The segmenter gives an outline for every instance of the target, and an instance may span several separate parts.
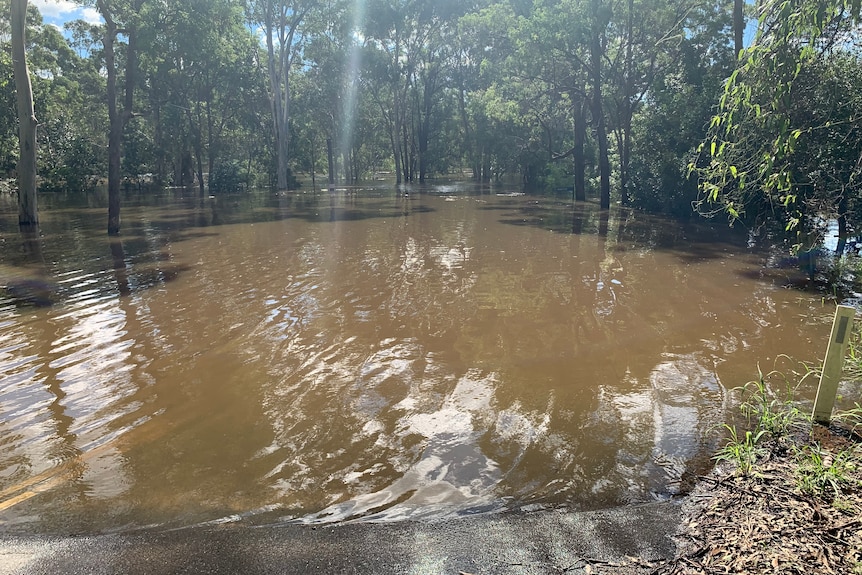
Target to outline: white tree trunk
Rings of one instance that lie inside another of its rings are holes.
[[[295,38],[306,13],[316,3],[312,1],[303,2],[280,0],[262,0],[254,3],[254,13],[264,27],[268,61],[268,70],[273,119],[273,126],[276,144],[277,178],[277,186],[281,191],[289,187],[289,129],[291,90],[290,81],[290,69],[296,54]]]
[[[35,116],[31,82],[26,57],[25,45],[26,15],[28,0],[11,0],[11,32],[13,63],[13,72],[17,95],[17,107],[19,122],[19,156],[17,168],[19,191],[19,225],[31,226],[38,223],[36,192],[36,139],[37,121]]]

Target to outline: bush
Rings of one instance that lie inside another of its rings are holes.
[[[244,173],[240,165],[236,162],[224,162],[216,165],[209,179],[209,189],[210,193],[234,193],[242,190],[245,186],[245,180]]]

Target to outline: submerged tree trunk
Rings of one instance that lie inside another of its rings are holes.
[[[586,201],[586,179],[585,175],[586,169],[585,147],[586,137],[586,118],[584,98],[582,94],[578,93],[573,95],[574,105],[574,145],[573,149],[574,177],[574,196],[576,201]]]
[[[842,195],[838,205],[838,216],[837,220],[838,228],[838,239],[835,256],[839,258],[845,253],[849,233],[848,224],[848,208],[847,189],[842,190]]]
[[[36,191],[36,139],[37,121],[35,116],[31,82],[26,59],[25,40],[27,0],[12,0],[11,9],[11,34],[13,58],[13,72],[17,95],[17,109],[19,121],[19,157],[17,166],[19,195],[18,199],[19,215],[19,226],[35,226],[38,222]]]
[[[103,17],[106,21],[105,32],[102,40],[104,51],[106,74],[106,86],[109,122],[108,151],[108,235],[118,235],[120,226],[120,170],[122,134],[122,124],[117,105],[117,73],[115,59],[115,42],[118,30],[113,18],[103,2],[96,2]]]
[[[336,177],[334,160],[333,151],[333,143],[331,138],[327,138],[327,148],[328,170],[328,182],[330,187],[334,185]]]
[[[608,209],[610,205],[610,171],[608,139],[603,107],[602,82],[602,61],[601,30],[605,25],[601,8],[601,0],[593,0],[593,13],[594,18],[592,36],[590,46],[590,55],[592,71],[593,88],[592,92],[592,110],[593,120],[599,152],[600,190],[600,209]]]
[[[119,235],[120,225],[121,149],[124,128],[132,116],[137,64],[137,38],[134,28],[121,30],[129,37],[125,55],[125,82],[124,109],[120,112],[117,105],[117,72],[115,50],[117,36],[121,31],[113,18],[114,14],[107,0],[96,0],[96,7],[105,22],[105,31],[102,41],[105,52],[106,82],[106,89],[109,117],[108,154],[108,235]],[[143,0],[137,0],[132,7],[135,12],[140,11]]]

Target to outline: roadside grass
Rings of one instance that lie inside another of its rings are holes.
[[[862,488],[857,472],[862,469],[862,446],[854,441],[834,442],[825,446],[816,432],[819,426],[813,423],[810,416],[801,410],[794,398],[797,387],[810,376],[817,375],[817,371],[807,366],[797,385],[792,384],[793,379],[782,372],[775,370],[765,374],[758,368],[758,378],[734,390],[741,395],[740,412],[744,419],[744,426],[724,424],[728,434],[728,442],[715,453],[714,459],[719,462],[727,462],[732,465],[736,474],[742,476],[757,476],[760,465],[776,455],[788,457],[793,468],[797,487],[802,494],[817,497],[826,503],[841,505],[841,495],[848,489]],[[860,439],[856,432],[862,424],[862,406],[857,402],[854,408],[836,412],[832,420],[840,425],[847,437]],[[854,360],[848,362],[849,374],[856,374],[862,379],[862,339],[858,330],[854,330]],[[776,381],[783,384],[784,391],[780,396],[771,391],[775,386],[769,383]]]
[[[756,472],[756,464],[778,450],[786,451],[792,444],[791,436],[798,436],[811,422],[810,417],[800,410],[793,399],[797,385],[793,386],[790,379],[783,372],[776,370],[766,373],[758,368],[758,378],[732,391],[740,395],[739,411],[745,421],[734,425],[724,424],[729,436],[726,444],[718,450],[714,457],[715,461],[725,461],[733,465],[737,474],[747,476]],[[778,396],[770,390],[775,387],[768,382],[779,380],[784,389],[783,394]],[[811,372],[807,371],[800,381],[804,381]]]
[[[833,424],[827,427],[814,423],[794,399],[799,384],[816,374],[808,368],[800,373],[758,372],[757,379],[735,390],[739,411],[735,422],[726,426],[727,443],[713,456],[720,464],[697,484],[684,504],[683,521],[677,536],[676,556],[652,571],[653,575],[710,575],[720,573],[783,574],[816,573],[829,575],[862,574],[862,437],[855,432],[862,429],[862,408],[858,403],[854,408],[834,414]]]
[[[852,474],[857,470],[861,461],[858,449],[854,448],[847,448],[834,453],[826,449],[818,442],[807,445],[794,447],[794,454],[797,465],[795,474],[798,486],[802,493],[818,497],[825,501],[833,503],[840,498],[845,489],[855,487],[857,483]]]
[[[756,433],[749,430],[745,432],[744,438],[739,436],[735,427],[725,424],[725,426],[729,432],[730,438],[726,445],[719,449],[714,457],[715,461],[725,461],[734,465],[737,472],[743,475],[751,475],[758,460],[768,453],[767,449],[759,444],[765,432],[761,430]]]

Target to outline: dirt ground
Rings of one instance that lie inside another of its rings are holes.
[[[741,476],[733,465],[723,464],[701,480],[683,505],[683,519],[676,537],[677,553],[673,560],[659,563],[650,573],[657,575],[696,575],[736,573],[759,574],[862,574],[862,452],[859,436],[845,429],[814,426],[813,432],[764,445],[765,454],[749,475]],[[807,479],[814,484],[815,490],[804,490],[801,486]]]

